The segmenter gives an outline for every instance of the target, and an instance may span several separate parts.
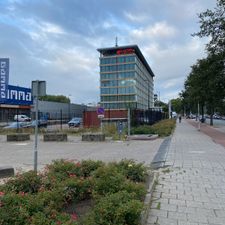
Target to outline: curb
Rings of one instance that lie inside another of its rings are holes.
[[[151,182],[150,184],[149,182],[149,185],[146,196],[145,195],[144,205],[144,209],[141,214],[140,223],[142,225],[146,225],[147,219],[148,219],[148,215],[151,204],[151,202],[153,191],[155,187],[156,180],[158,179],[158,173],[154,172],[153,173],[153,178]]]
[[[0,178],[4,178],[12,176],[14,176],[14,168],[12,167],[0,167]]]

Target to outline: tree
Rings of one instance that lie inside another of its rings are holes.
[[[206,10],[206,11],[199,14],[200,31],[196,33],[193,34],[193,36],[205,37],[209,37],[210,35],[211,39],[207,46],[206,46],[208,51],[213,54],[224,53],[225,53],[225,0],[217,0],[217,2],[216,7],[212,10]]]
[[[70,99],[68,97],[61,95],[45,95],[47,96],[43,96],[39,98],[40,100],[47,101],[57,102],[64,103],[70,103]]]
[[[211,126],[213,123],[212,118],[214,111],[217,106],[221,105],[225,96],[225,77],[223,61],[223,54],[219,54],[215,55],[211,54],[205,59],[198,60],[196,64],[192,66],[191,72],[187,78],[185,82],[185,89],[182,95],[186,97],[186,101],[190,103],[196,105],[198,102],[201,106],[202,110],[201,109],[203,115],[203,108],[205,105],[208,109],[211,116]]]
[[[183,109],[183,105],[182,100],[181,98],[175,98],[177,99],[173,99],[171,100],[171,104],[173,111],[174,111],[178,113],[182,113]]]
[[[161,101],[157,100],[154,102],[154,106],[157,107],[162,107],[163,112],[168,112],[168,104],[165,103]]]

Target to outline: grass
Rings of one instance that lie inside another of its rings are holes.
[[[161,203],[159,201],[156,207],[157,210],[160,210],[161,206]]]

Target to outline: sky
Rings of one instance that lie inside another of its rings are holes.
[[[137,44],[142,52],[155,75],[154,80],[154,92],[160,96],[160,100],[166,102],[170,99],[177,98],[182,89],[186,78],[196,60],[206,56],[205,45],[209,40],[205,38],[194,37],[190,35],[199,31],[198,14],[208,9],[214,9],[217,0],[87,0],[0,0],[0,58],[10,58],[10,67],[9,84],[24,87],[31,87],[32,80],[45,80],[47,84],[47,95],[64,95],[70,98],[72,103],[85,104],[99,102],[100,96],[99,53],[96,48],[115,47],[115,38],[118,37],[118,46]]]

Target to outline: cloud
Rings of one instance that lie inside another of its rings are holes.
[[[167,25],[169,24],[165,21],[161,21],[163,22],[156,22],[153,26],[143,27],[145,28],[136,29],[131,32],[131,37],[132,35],[134,39],[144,40],[145,39],[152,40],[150,39],[163,38],[168,38],[173,37],[176,35],[177,31],[173,26]]]
[[[208,41],[191,37],[190,34],[198,30],[197,18],[196,14],[215,4],[210,0],[191,0],[187,1],[173,0],[122,0],[70,0],[66,1],[56,0],[41,1],[15,0],[0,1],[0,28],[1,32],[0,41],[0,57],[10,57],[10,80],[11,84],[29,87],[32,80],[40,79],[47,80],[47,93],[52,94],[63,94],[67,96],[70,94],[76,103],[98,102],[99,96],[99,54],[96,50],[97,48],[114,46],[116,35],[120,45],[137,44],[140,48],[155,73],[155,89],[161,92],[161,96],[165,98],[179,92],[183,87],[183,81],[188,73],[192,64],[204,55],[204,44]]]

